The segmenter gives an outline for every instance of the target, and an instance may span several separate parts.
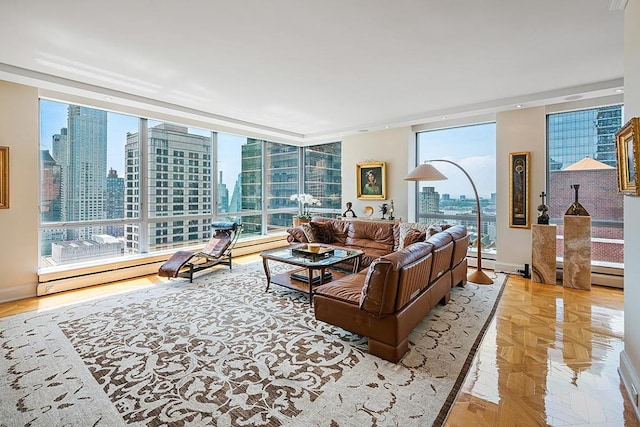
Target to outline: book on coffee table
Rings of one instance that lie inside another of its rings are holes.
[[[302,281],[308,284],[308,269],[299,270],[291,274],[291,279]],[[319,270],[313,270],[312,284],[320,283],[321,276]],[[332,273],[329,271],[325,271],[324,277],[324,281],[327,282],[332,279]]]

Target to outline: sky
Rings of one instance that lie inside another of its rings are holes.
[[[445,159],[459,164],[472,178],[480,197],[488,199],[496,192],[496,164],[495,123],[459,127],[418,133],[418,156],[420,163],[432,159]],[[433,165],[449,179],[445,181],[419,182],[420,188],[431,186],[441,194],[449,194],[453,198],[458,198],[461,194],[473,199],[473,188],[464,173],[454,166],[443,162],[434,162]]]
[[[480,197],[489,199],[496,189],[495,123],[483,124],[422,132],[418,133],[419,158],[420,162],[429,159],[444,159],[452,161],[464,168],[474,181]],[[109,112],[107,116],[108,162],[107,167],[116,169],[120,177],[124,177],[124,149],[127,131],[133,133],[138,132],[138,117]],[[223,181],[227,186],[231,195],[238,175],[241,171],[241,147],[246,141],[246,137],[228,134],[218,133],[218,170],[223,172]],[[40,103],[41,113],[40,142],[41,148],[51,150],[52,136],[60,132],[61,127],[67,127],[67,104],[45,100]],[[419,182],[420,188],[431,185],[441,194],[449,194],[453,198],[458,198],[461,194],[473,199],[473,191],[470,183],[462,171],[447,163],[437,162],[433,165],[449,179],[445,181]],[[209,136],[210,130],[189,128],[190,133]],[[153,126],[161,122],[149,120],[149,125]]]
[[[137,117],[118,113],[107,112],[107,167],[116,169],[120,177],[124,177],[124,153],[127,132],[134,133],[138,132],[138,125],[139,121]],[[220,155],[218,161],[218,169],[223,172],[223,181],[232,193],[238,175],[241,171],[241,146],[246,142],[246,138],[234,135],[218,133],[218,140]],[[61,128],[67,127],[67,104],[43,99],[40,104],[41,111],[40,140],[41,149],[52,151],[52,135],[60,133]],[[189,133],[201,135],[210,136],[211,131],[203,129],[189,128]],[[149,126],[154,126],[162,122],[153,120],[148,120]]]

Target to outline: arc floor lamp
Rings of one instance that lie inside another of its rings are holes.
[[[448,163],[458,168],[465,174],[472,186],[476,200],[477,218],[477,266],[476,271],[470,274],[467,278],[470,281],[477,284],[493,284],[493,280],[482,271],[481,233],[481,212],[480,201],[475,184],[469,174],[459,165],[455,162],[443,159],[431,159],[418,166],[407,175],[403,180],[410,181],[432,181],[447,180],[447,178],[430,163],[435,162],[443,162]]]

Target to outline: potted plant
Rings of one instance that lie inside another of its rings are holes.
[[[321,204],[319,200],[315,198],[309,194],[303,193],[301,194],[294,194],[290,196],[290,201],[297,201],[299,206],[299,212],[293,216],[293,227],[298,226],[302,223],[307,223],[311,221],[312,216],[310,212],[310,206],[318,206]]]

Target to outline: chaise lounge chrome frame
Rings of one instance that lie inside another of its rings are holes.
[[[184,251],[179,251],[173,254],[159,269],[158,275],[162,277],[177,278],[188,278],[192,283],[194,273],[219,265],[228,265],[232,271],[232,252],[242,232],[242,225],[236,222],[217,222],[211,224],[213,235],[203,250],[198,252]]]

